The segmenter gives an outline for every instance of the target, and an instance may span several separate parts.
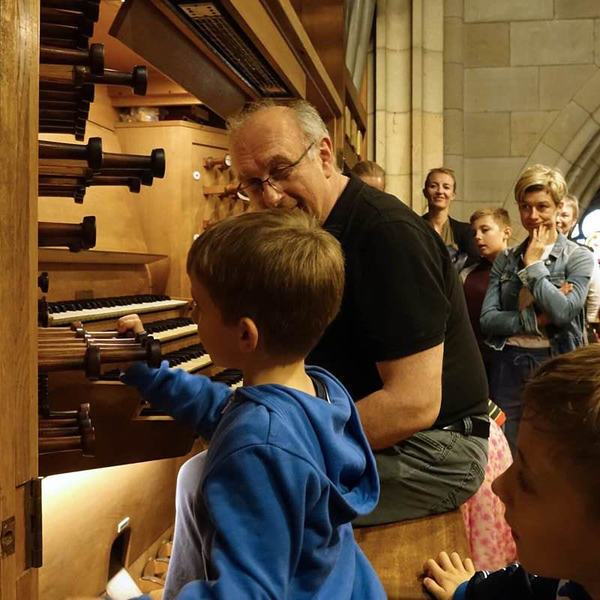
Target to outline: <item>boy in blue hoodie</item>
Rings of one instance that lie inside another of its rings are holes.
[[[233,393],[225,385],[163,365],[155,370],[140,363],[121,376],[125,383],[136,386],[144,398],[189,425],[210,443],[204,462],[188,463],[200,468],[202,498],[193,511],[197,522],[199,563],[196,576],[175,596],[180,600],[221,599],[280,599],[377,600],[386,596],[373,569],[354,540],[350,522],[358,515],[368,514],[378,502],[379,485],[374,458],[362,430],[354,403],[344,388],[327,370],[305,366],[304,359],[339,310],[344,286],[344,262],[339,243],[303,212],[275,209],[228,218],[199,236],[189,251],[187,269],[191,281],[194,320],[198,323],[198,335],[216,364],[241,369],[245,384]]]

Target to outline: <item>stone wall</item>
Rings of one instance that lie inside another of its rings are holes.
[[[487,205],[505,205],[518,222],[511,190],[519,174],[527,165],[539,162],[559,167],[566,176],[572,191],[578,195],[585,207],[600,184],[600,159],[596,151],[600,144],[600,2],[595,0],[445,0],[444,5],[444,164],[456,169],[458,177],[457,197],[452,213],[465,221],[475,209]]]

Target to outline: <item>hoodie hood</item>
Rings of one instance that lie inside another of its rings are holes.
[[[274,418],[270,419],[268,437],[269,443],[280,447],[302,458],[312,464],[321,477],[326,478],[337,493],[336,501],[343,504],[347,510],[354,514],[346,515],[350,520],[359,514],[367,514],[375,508],[379,494],[379,482],[374,458],[361,425],[356,408],[348,393],[339,381],[328,372],[318,367],[307,367],[306,371],[312,377],[322,382],[327,390],[329,401],[283,385],[269,384],[239,388],[223,416],[224,426],[229,417],[235,419],[236,405],[248,400],[273,414]],[[227,448],[219,447],[219,453],[227,452]]]

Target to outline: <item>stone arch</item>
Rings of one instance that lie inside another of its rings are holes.
[[[544,132],[528,159],[527,164],[542,163],[559,168],[564,173],[570,192],[579,198],[581,209],[585,209],[600,186],[600,68],[595,73],[575,94],[571,100],[560,112]]]

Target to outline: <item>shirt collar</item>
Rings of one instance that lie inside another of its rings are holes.
[[[354,174],[350,172],[348,175],[349,179],[344,189],[334,205],[331,211],[323,224],[323,228],[339,240],[343,239],[344,233],[350,222],[351,215],[359,199],[359,195],[366,184]]]

